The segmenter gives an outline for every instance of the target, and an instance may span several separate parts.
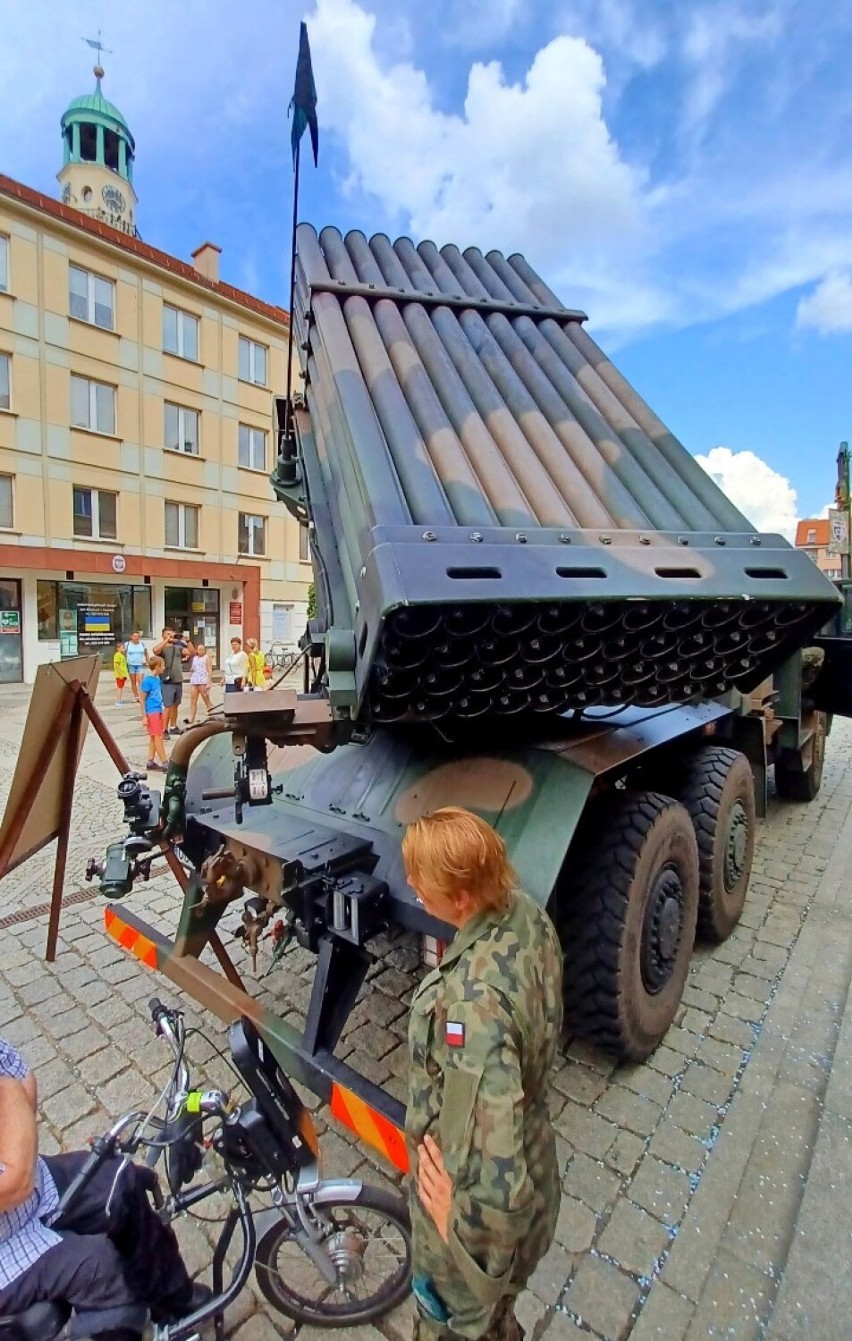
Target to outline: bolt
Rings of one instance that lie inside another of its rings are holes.
[[[426,541],[431,542],[437,540],[437,533],[431,530],[428,530],[423,533],[422,538]]]
[[[678,536],[677,543],[682,546],[688,546],[689,542],[688,537],[684,536]]]
[[[762,543],[760,536],[751,536],[749,542],[752,546],[759,547]]]
[[[650,545],[651,541],[649,536],[645,535],[639,535],[639,543],[646,546]]]
[[[714,539],[714,543],[718,546],[725,546],[727,540],[722,536],[717,535]]]
[[[471,533],[470,540],[474,543],[481,543],[483,539],[482,533],[476,531]]]
[[[600,543],[604,545],[610,545],[612,542],[612,537],[608,535],[603,535],[603,534],[599,536]]]
[[[517,532],[515,538],[518,543],[523,544],[527,543],[528,536],[521,532]]]

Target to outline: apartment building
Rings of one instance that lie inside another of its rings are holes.
[[[58,174],[62,200],[54,200],[0,174],[0,680],[32,680],[39,663],[98,649],[105,658],[136,627],[149,639],[165,624],[187,628],[221,659],[232,635],[292,643],[304,625],[311,571],[305,533],[274,498],[268,478],[273,463],[272,392],[286,385],[288,313],[218,280],[219,248],[205,242],[187,263],[147,245],[138,237],[133,179],[134,140],[120,111],[103,96],[99,66],[94,94],[74,100],[61,119],[65,162]]]
[[[841,575],[841,556],[829,553],[830,537],[830,521],[826,518],[800,520],[797,524],[795,546],[806,551],[820,570],[831,579],[839,579]]]

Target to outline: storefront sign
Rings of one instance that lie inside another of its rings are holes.
[[[204,601],[192,601],[192,612],[197,614],[200,613],[204,613],[205,609]]]
[[[0,612],[0,633],[5,634],[20,634],[21,630],[21,620],[20,611],[16,610],[4,610]]]
[[[124,573],[126,569],[126,560],[124,556],[120,554],[117,554],[112,557],[112,567],[114,572],[119,573]]]
[[[102,604],[88,604],[80,603],[77,608],[77,631],[79,644],[87,649],[104,648],[117,641],[113,629],[113,615],[114,607]]]
[[[242,602],[235,602],[231,601],[229,605],[229,623],[232,625],[241,626],[243,617],[243,609]]]

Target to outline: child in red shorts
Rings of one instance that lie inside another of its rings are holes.
[[[164,705],[160,678],[165,668],[165,663],[162,657],[154,656],[150,659],[148,669],[139,686],[140,695],[142,699],[149,739],[149,756],[146,767],[150,770],[167,772],[168,764],[163,742],[164,724]]]

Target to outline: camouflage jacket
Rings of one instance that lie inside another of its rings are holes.
[[[516,891],[505,914],[481,913],[460,929],[438,968],[424,978],[413,1000],[409,1028],[410,1071],[406,1131],[412,1174],[410,1194],[416,1272],[427,1273],[450,1311],[450,1329],[471,1338],[483,1335],[499,1298],[519,1292],[552,1240],[561,1191],[548,1103],[549,1078],[560,1034],[562,957],[556,933],[547,915],[526,895]],[[448,1244],[421,1207],[416,1192],[417,1147],[427,1132],[436,1140],[454,1184]]]

